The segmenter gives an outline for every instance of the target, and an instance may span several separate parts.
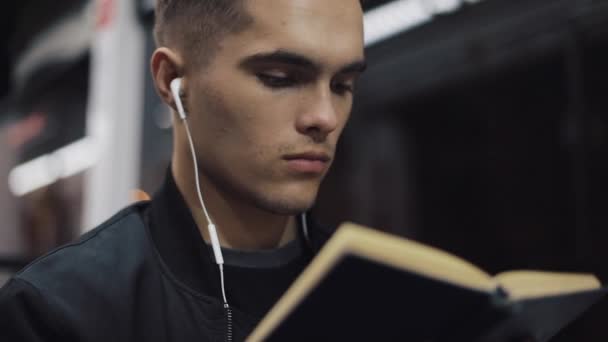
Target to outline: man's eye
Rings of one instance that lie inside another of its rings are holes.
[[[257,78],[266,86],[272,88],[280,88],[292,86],[295,84],[295,80],[291,77],[287,76],[280,76],[268,74],[257,74]]]
[[[337,83],[333,83],[331,87],[333,92],[334,92],[339,95],[343,95],[347,93],[352,93],[354,90],[354,85],[350,83],[335,82]]]

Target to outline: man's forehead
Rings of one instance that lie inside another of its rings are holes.
[[[251,16],[255,24],[258,24],[259,28],[281,28],[286,29],[297,28],[301,25],[305,25],[311,33],[315,32],[315,27],[307,25],[314,24],[320,25],[321,28],[332,28],[336,31],[340,31],[344,33],[362,33],[363,25],[363,14],[359,0],[251,0],[246,0],[245,5],[245,9]]]
[[[263,12],[269,13],[288,12],[292,11],[300,15],[307,13],[318,16],[332,16],[336,17],[351,11],[357,12],[361,12],[361,0],[333,0],[329,1],[325,0],[244,0],[245,7],[254,13]]]
[[[268,51],[284,50],[291,51],[308,58],[322,65],[339,66],[363,59],[363,23],[361,7],[358,0],[246,0],[246,10],[253,20],[252,25],[244,32],[236,37],[247,51],[247,53],[258,53]]]

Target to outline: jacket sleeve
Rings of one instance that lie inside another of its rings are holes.
[[[22,341],[26,342],[61,341],[69,341],[66,337],[60,334],[62,317],[57,314],[46,298],[42,295],[38,289],[25,280],[13,278],[0,290],[0,341]]]

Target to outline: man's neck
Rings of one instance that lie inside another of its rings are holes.
[[[233,198],[222,193],[205,178],[201,176],[200,178],[203,200],[210,216],[217,229],[220,244],[224,247],[241,250],[264,250],[276,248],[286,244],[296,238],[297,224],[295,217],[272,214]],[[182,163],[174,161],[172,165],[172,171],[177,187],[184,198],[195,222],[204,240],[209,242],[208,222],[200,204],[196,190],[196,185],[192,168],[178,166],[190,163]]]

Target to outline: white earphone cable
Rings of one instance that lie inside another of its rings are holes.
[[[196,187],[198,198],[202,208],[208,224],[212,224],[212,222],[209,215],[205,204],[203,200],[202,195],[200,188],[200,183],[198,171],[198,165],[194,145],[189,126],[187,119],[182,119],[185,126],[187,136],[190,146],[194,167],[194,172]]]
[[[225,284],[223,264],[224,262],[220,244],[215,226],[212,222],[203,199],[200,184],[198,166],[195,149],[188,122],[184,115],[182,119],[184,124],[190,147],[194,168],[195,181],[198,198],[208,223],[208,227],[212,248],[214,252],[215,260],[219,268],[222,296],[227,317],[227,326],[226,341],[231,342],[233,333],[232,328],[232,311],[228,303],[225,288]]]
[[[220,271],[221,291],[227,315],[227,340],[232,342],[232,311],[228,303],[225,288],[224,271],[223,266],[224,262],[220,244],[215,225],[212,222],[203,199],[200,183],[197,157],[193,140],[190,130],[186,114],[181,101],[180,95],[181,79],[176,79],[172,82],[171,87],[178,109],[178,111],[184,125],[190,148],[194,169],[194,175],[197,195],[208,224],[208,230],[215,259]],[[306,212],[300,214],[301,226],[306,243],[310,243],[309,229],[306,220]]]

